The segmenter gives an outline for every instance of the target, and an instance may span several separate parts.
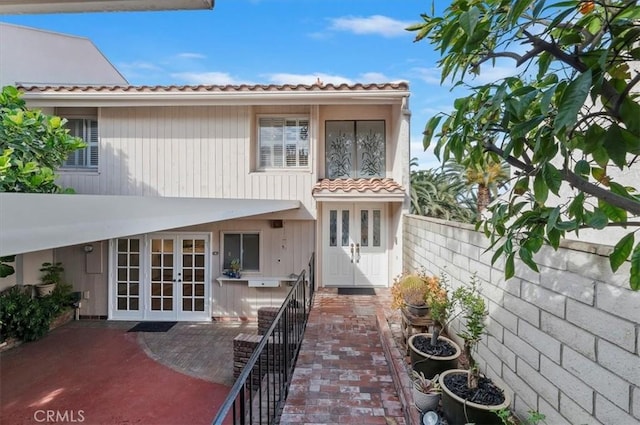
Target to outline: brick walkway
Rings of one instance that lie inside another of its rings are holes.
[[[385,321],[383,309],[388,303],[388,291],[382,290],[380,295],[373,296],[337,295],[336,289],[322,289],[316,295],[286,403],[280,424],[329,424],[406,425],[406,420],[400,395],[393,378],[393,366],[385,355],[385,333],[380,331],[379,320]],[[386,337],[391,338],[387,327]]]

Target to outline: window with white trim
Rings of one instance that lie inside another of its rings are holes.
[[[71,153],[62,167],[69,169],[97,169],[98,165],[99,153],[98,124],[97,119],[87,118],[72,118],[67,121],[66,127],[69,131],[70,135],[82,138],[87,145],[85,148],[77,150]]]
[[[309,164],[309,117],[270,117],[264,116],[258,118],[258,156],[257,160],[258,168],[262,170],[275,169],[285,169],[308,168]]]
[[[236,259],[240,261],[240,269],[244,271],[260,271],[260,232],[223,232],[223,268],[228,270],[231,266],[231,262]]]

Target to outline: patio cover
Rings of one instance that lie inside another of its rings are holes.
[[[5,256],[114,238],[262,214],[300,208],[300,202],[296,200],[268,200],[123,196],[100,195],[79,195],[0,193],[0,256]]]

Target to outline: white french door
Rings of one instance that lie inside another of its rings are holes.
[[[129,238],[121,238],[113,241],[113,275],[110,296],[110,318],[126,320],[166,320],[195,321],[210,320],[210,295],[208,254],[209,250],[209,236],[205,234],[184,233],[176,234],[163,233]]]
[[[323,209],[323,278],[325,286],[387,286],[388,259],[386,208],[386,204],[334,203],[327,203]]]

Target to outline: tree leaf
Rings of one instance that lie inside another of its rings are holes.
[[[608,223],[608,217],[603,211],[597,208],[591,213],[587,214],[586,224],[591,227],[597,229],[602,229],[606,227]]]
[[[602,168],[593,167],[591,170],[591,173],[595,180],[603,184],[607,185],[608,185],[608,178],[606,175],[606,170]],[[606,184],[605,183],[606,180]]]
[[[552,193],[553,193],[557,196],[562,182],[562,177],[560,173],[555,166],[550,163],[548,163],[543,166],[542,172],[544,179]]]
[[[591,168],[589,162],[585,160],[579,160],[576,164],[574,168],[575,173],[582,176],[587,176],[591,173]]]
[[[631,256],[631,263],[630,282],[630,286],[632,290],[636,291],[640,290],[640,241],[635,247]]]
[[[556,228],[552,228],[554,229],[549,229],[547,233],[547,237],[549,241],[549,244],[556,250],[558,249],[560,241],[560,237],[562,236],[562,232],[558,229]]]
[[[423,138],[423,150],[427,150],[429,146],[435,131],[443,116],[441,115],[436,115],[430,119],[425,126],[425,129],[423,133],[424,137]]]
[[[539,270],[536,263],[534,262],[532,254],[527,248],[523,247],[521,247],[519,251],[519,255],[521,260],[530,268],[536,272],[539,272]]]
[[[625,262],[631,253],[633,248],[634,242],[634,233],[632,232],[623,237],[615,246],[613,252],[610,254],[609,259],[612,271],[616,272],[621,265]]]
[[[626,148],[626,144],[623,138],[620,128],[616,125],[612,124],[606,133],[604,140],[603,147],[605,148],[610,159],[622,170],[626,164],[626,156],[627,152]]]
[[[476,26],[479,20],[480,14],[480,10],[474,6],[467,11],[461,14],[459,20],[460,25],[462,28],[468,35],[470,38],[473,34]]]
[[[575,80],[571,81],[564,91],[558,107],[558,111],[554,123],[554,134],[558,134],[564,129],[572,127],[576,121],[579,112],[586,100],[592,84],[592,75],[590,69],[578,76]]]
[[[556,224],[560,215],[560,207],[556,207],[551,210],[547,223],[547,226],[549,229],[554,228],[556,228]]]
[[[512,252],[507,258],[505,264],[505,280],[507,280],[513,277],[515,273],[514,257],[515,253]]]
[[[538,115],[527,121],[518,124],[512,127],[510,134],[511,138],[516,139],[523,137],[530,131],[538,126],[545,118],[544,116]]]
[[[549,189],[547,185],[541,172],[540,172],[535,176],[534,183],[534,197],[537,202],[542,205],[545,203],[548,197],[548,191]]]
[[[605,213],[609,220],[613,222],[619,223],[623,223],[627,221],[627,211],[623,209],[616,207],[599,198],[598,203],[599,208]]]

